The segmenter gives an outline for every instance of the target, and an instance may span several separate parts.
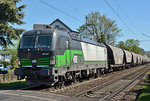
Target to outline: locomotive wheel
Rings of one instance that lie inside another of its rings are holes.
[[[75,83],[77,83],[79,80],[76,78],[74,78],[73,81]]]
[[[63,86],[61,85],[55,85],[54,87],[55,89],[59,89]]]
[[[55,89],[60,89],[62,87],[62,83],[61,82],[57,82],[54,86]]]

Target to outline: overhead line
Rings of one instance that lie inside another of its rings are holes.
[[[67,16],[68,16],[75,20],[79,22],[83,22],[82,21],[73,16],[72,16],[65,12],[49,4],[48,3],[41,0],[39,0],[40,2],[50,7],[51,8],[52,8],[66,15]]]
[[[138,27],[134,24],[125,11],[121,6],[117,0],[115,0],[118,6],[120,7],[124,14],[132,25],[137,29],[135,30],[139,30],[137,31],[141,32]]]
[[[117,0],[115,0],[118,6],[120,7],[124,14],[128,19],[130,23],[134,26],[136,30],[140,32],[142,34],[141,30],[134,24],[125,11],[121,6]],[[150,36],[147,35],[143,33],[143,35],[149,38],[150,38]]]
[[[118,17],[121,21],[128,29],[129,30],[134,34],[134,33],[131,29],[125,22],[119,15],[113,8],[107,1],[108,0],[104,0],[105,2],[111,9],[116,15],[117,17],[118,15]]]
[[[150,41],[150,40],[138,40],[141,41]]]
[[[68,5],[75,10],[80,12],[84,15],[85,15],[84,12],[78,9],[69,3],[65,1],[67,0],[60,0],[67,5]]]
[[[150,36],[149,36],[144,33],[143,34],[143,35],[149,38],[150,38]]]

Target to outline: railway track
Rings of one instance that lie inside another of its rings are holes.
[[[38,86],[34,86],[20,89],[20,90],[24,90],[35,91],[45,93],[43,92],[53,93],[61,95],[63,95],[72,96],[69,99],[69,100],[77,97],[96,98],[100,99],[101,101],[106,100],[111,98],[113,101],[115,98],[114,96],[116,95],[131,84],[138,78],[139,78],[138,74],[143,74],[150,69],[146,68],[150,65],[145,65],[143,66],[139,66],[135,68],[131,68],[123,70],[124,71],[119,71],[113,72],[109,74],[105,74],[95,79],[91,79],[87,81],[85,79],[83,82],[79,83],[74,83],[68,86],[65,86],[59,89],[55,89],[54,87]],[[123,85],[122,86],[115,88],[111,88],[113,85]],[[95,86],[96,87],[90,86],[97,82],[99,82],[99,85]],[[76,89],[76,91],[73,91],[69,93],[71,94],[66,93],[66,91],[71,91],[72,89]],[[84,89],[85,90],[84,91],[80,90],[80,87]],[[118,82],[116,81],[122,81],[120,82],[116,83]],[[139,72],[144,71],[141,73]],[[136,78],[133,77],[137,76],[136,77]],[[85,89],[86,89],[87,89],[86,92]],[[121,84],[126,84],[124,85]],[[110,89],[109,91],[107,90]]]
[[[69,86],[64,87],[60,89],[54,90],[53,91],[49,90],[50,91],[46,90],[49,92],[59,94],[70,96],[78,95],[80,91],[81,92],[84,92],[86,88],[87,89],[90,89],[95,87],[95,86],[97,87],[99,85],[105,85],[107,82],[107,85],[111,84],[112,82],[112,79],[115,79],[117,82],[116,77],[118,78],[118,75],[122,76],[122,78],[126,76],[124,75],[129,73],[127,72],[131,72],[131,74],[138,72],[136,71],[140,71],[145,67],[141,66],[137,66],[139,67],[126,69],[122,71],[118,71],[110,73],[110,75],[108,74],[106,74],[95,79],[89,80],[90,81],[86,81],[79,83],[75,83]],[[111,82],[108,83],[108,81],[111,81]],[[113,82],[115,82],[114,80]]]
[[[99,78],[90,78],[90,80],[84,80],[81,82],[75,82],[74,84],[74,82],[69,85],[65,86],[64,84],[61,88],[57,88],[57,89],[53,86],[42,86],[36,85],[23,88],[17,90],[27,90],[38,91],[47,92],[54,93],[58,93],[64,90],[70,89],[74,87],[82,85],[88,83],[93,82],[97,80],[98,80],[102,79],[98,77]],[[109,74],[104,74],[99,77],[105,77],[110,75],[113,73],[107,73]]]
[[[126,88],[133,84],[137,79],[141,77],[149,70],[150,70],[149,65],[147,65],[143,70],[143,68],[133,72],[130,72],[129,74],[122,76],[120,76],[120,77],[113,80],[111,80],[103,84],[97,86],[86,91],[80,93],[72,97],[72,98],[79,97],[93,97],[101,99],[99,100],[102,101],[110,99],[113,100],[116,98],[114,96],[121,92],[122,91]],[[128,80],[129,79],[125,80],[126,77],[131,77],[129,76],[133,77],[132,79]],[[114,87],[112,86],[116,86],[117,84],[117,87]],[[133,76],[134,74],[134,78]],[[118,82],[119,81],[121,82]],[[112,98],[113,97],[115,98]]]
[[[113,99],[110,100],[115,100],[115,99],[114,95],[115,96],[116,95],[125,89],[129,86],[133,84],[131,83],[133,83],[139,78],[144,75],[147,71],[146,69],[145,71],[139,74],[132,79],[132,80],[125,84],[120,87],[114,91],[109,94],[104,96],[104,97],[99,100],[99,101],[103,101],[107,99],[110,99],[111,98]],[[114,98],[113,98],[111,97],[114,97]],[[150,69],[149,68],[149,70],[150,70]]]

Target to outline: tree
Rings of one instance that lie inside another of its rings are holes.
[[[117,46],[123,49],[128,50],[124,42],[122,41],[118,42],[118,45]]]
[[[9,65],[13,66],[14,67],[19,67],[18,64],[17,51],[18,44],[14,44],[13,47],[13,48],[6,47],[5,51],[3,51],[1,50],[0,52],[4,54],[10,54],[10,61],[6,61],[4,60],[0,62],[2,65],[3,63],[5,67]]]
[[[140,44],[139,40],[129,39],[128,40],[124,41],[126,42],[120,41],[117,46],[123,49],[134,52],[138,54],[141,54],[140,51],[141,50],[139,46]]]
[[[22,32],[25,30],[23,29],[13,28],[14,23],[15,24],[20,25],[26,23],[21,20],[24,18],[24,12],[22,12],[23,8],[25,8],[25,5],[22,5],[18,7],[15,5],[22,0],[0,0],[0,46],[6,48],[8,46],[13,44],[12,40],[16,40],[20,38],[19,35],[23,33]]]
[[[92,12],[85,17],[86,19],[86,20],[85,24],[84,24],[77,29],[80,33],[80,35],[85,37],[86,35],[86,37],[93,36],[94,38],[97,42],[101,42],[110,44],[114,44],[116,40],[117,36],[118,38],[120,34],[119,34],[121,30],[119,29],[118,28],[116,23],[115,25],[115,20],[112,20],[108,18],[104,15],[102,15],[98,12]]]
[[[7,50],[12,56],[10,61],[10,65],[14,67],[19,67],[18,64],[17,50],[17,45],[14,45],[14,48],[8,49]]]
[[[3,64],[4,66],[5,69],[9,64],[10,66],[10,63],[5,61],[0,61],[0,64]]]
[[[130,39],[125,41],[127,42],[125,43],[127,47],[128,50],[134,52],[138,54],[140,54],[140,49],[139,44],[140,46],[139,40]]]

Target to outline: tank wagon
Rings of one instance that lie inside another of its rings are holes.
[[[16,68],[14,73],[17,75],[17,79],[20,80],[25,78],[28,84],[51,85],[58,84],[58,85],[63,83],[66,81],[71,80],[73,81],[83,77],[99,76],[98,75],[120,68],[123,68],[135,65],[139,64],[137,63],[138,59],[137,54],[133,53],[130,52],[111,45],[99,43],[92,41],[93,40],[79,38],[78,36],[74,36],[67,32],[44,25],[45,28],[39,29],[35,29],[24,33],[21,39],[18,50],[18,55],[20,68]],[[149,61],[147,57],[143,55],[141,63],[145,63]]]

